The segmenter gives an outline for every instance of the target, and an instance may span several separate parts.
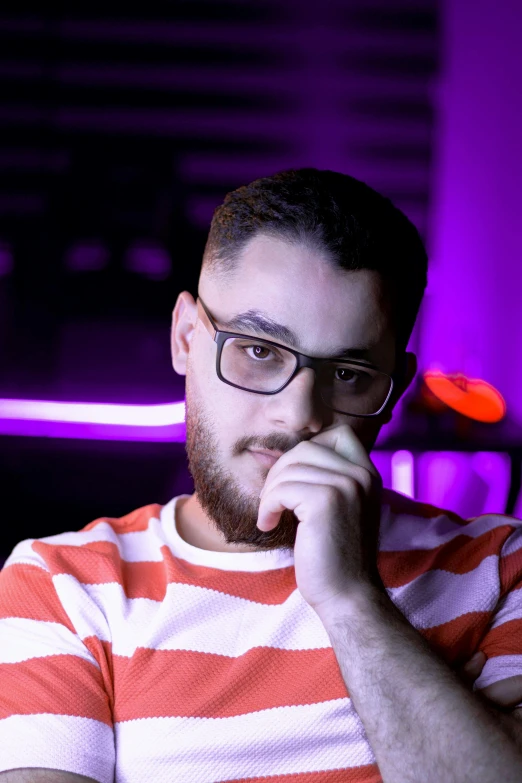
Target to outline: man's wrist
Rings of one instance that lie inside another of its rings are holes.
[[[360,616],[367,616],[368,612],[375,610],[379,606],[392,603],[385,590],[373,584],[362,583],[348,593],[342,594],[315,608],[317,614],[325,626],[336,625]]]

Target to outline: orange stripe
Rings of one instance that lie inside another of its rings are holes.
[[[509,526],[503,526],[486,532],[475,538],[462,533],[451,540],[432,549],[418,549],[406,551],[392,551],[378,552],[378,565],[382,580],[387,587],[394,588],[401,587],[408,584],[415,579],[433,569],[439,569],[461,575],[468,573],[477,568],[486,557],[499,554],[504,543],[509,534]],[[518,570],[520,574],[520,563]]]
[[[51,574],[36,566],[25,564],[12,564],[0,572],[0,618],[15,617],[60,623],[74,633],[75,631],[59,600],[52,582]]]
[[[378,768],[377,764],[338,769],[327,771],[303,772],[291,774],[284,774],[268,775],[260,777],[248,777],[248,783],[384,783]],[[226,783],[245,783],[245,778],[231,780],[227,779]]]
[[[512,590],[515,586],[522,587],[522,548],[514,552],[501,558],[500,563],[500,571],[501,597]]]
[[[506,622],[489,631],[484,642],[480,646],[488,658],[495,657],[501,655],[520,655],[522,650],[522,619],[517,619]]]
[[[433,651],[452,668],[458,667],[468,660],[479,648],[483,649],[481,642],[491,621],[491,612],[469,612],[446,623],[441,624],[432,628],[417,630],[424,637]]]
[[[92,664],[81,658],[70,655],[56,655],[42,658],[36,658],[13,664],[0,664],[0,680],[2,684],[2,694],[0,702],[0,719],[16,714],[27,715],[46,713],[90,718],[113,726],[108,697],[104,690],[101,674]]]
[[[101,673],[88,662],[75,656],[49,656],[19,663],[0,665],[0,679],[4,684],[0,718],[13,714],[30,714],[45,712],[91,717],[112,726],[113,682],[117,697],[115,720],[120,721],[150,717],[191,716],[220,718],[281,706],[318,703],[349,696],[332,649],[288,651],[268,648],[250,650],[237,659],[215,654],[180,651],[138,649],[132,658],[111,655],[111,644],[89,636],[84,643],[101,665]],[[470,628],[470,614],[442,626],[422,633],[432,648],[452,667],[459,666],[478,648],[483,629],[476,624]],[[514,651],[522,649],[522,620],[506,623],[488,633],[486,642],[479,645],[489,658],[506,654],[506,637]],[[23,693],[23,705],[8,696],[13,693]],[[82,701],[80,710],[77,703],[79,693]],[[220,699],[220,694],[226,695],[226,702]]]
[[[55,545],[36,541],[32,547],[45,561],[53,574],[71,574],[83,584],[95,584],[118,583],[122,585],[127,598],[143,597],[160,601],[164,598],[167,583],[165,563],[148,561],[138,562],[123,561],[116,544],[106,541],[96,541],[79,546]],[[163,555],[168,550],[165,545],[162,550]]]
[[[160,602],[165,596],[167,584],[174,583],[208,588],[267,605],[280,605],[297,586],[294,567],[290,566],[269,572],[230,572],[189,563],[174,556],[166,545],[161,547],[162,561],[129,562],[122,560],[116,545],[105,540],[78,546],[60,546],[39,542],[32,544],[35,551],[45,560],[53,574],[62,573],[72,574],[83,584],[120,583],[128,598],[146,598]],[[432,549],[422,550],[379,552],[378,567],[385,586],[396,588],[409,584],[412,580],[433,569],[441,569],[456,574],[465,574],[476,568],[489,555],[498,554],[509,532],[509,527],[502,526],[475,538],[462,534],[453,540]]]
[[[113,714],[114,700],[114,677],[112,647],[112,643],[107,641],[103,641],[94,636],[84,638],[83,642],[101,667],[101,677],[103,681],[103,686],[108,698],[109,707],[111,716]]]
[[[130,562],[122,560],[116,545],[110,542],[100,541],[78,546],[54,545],[35,541],[33,548],[46,562],[53,574],[63,573],[72,574],[83,584],[121,583],[128,599],[141,597],[161,601],[165,596],[167,584],[174,583],[205,587],[272,605],[280,605],[297,586],[293,566],[268,573],[228,572],[203,566],[195,566],[173,556],[167,546],[161,546],[163,561]]]
[[[208,718],[221,718],[289,705],[308,705],[346,697],[349,693],[343,681],[333,649],[289,650],[263,647],[249,650],[238,658],[184,650],[156,650],[139,648],[132,657],[114,656],[115,720],[120,721],[150,717],[193,716]],[[459,666],[477,650],[490,618],[487,612],[466,615],[442,626],[422,633],[434,651],[452,668]]]
[[[109,524],[116,533],[138,532],[147,530],[150,519],[155,518],[159,519],[162,505],[155,503],[141,507],[130,512],[125,516],[118,518],[101,517],[92,521],[82,528],[80,532],[92,530],[98,524],[103,522]]]
[[[281,706],[313,704],[346,697],[347,691],[332,649],[297,651],[286,651],[273,648],[258,648],[250,650],[238,658],[221,655],[181,650],[153,650],[140,648],[130,659],[114,655],[115,722],[150,717],[186,717],[223,718]]]

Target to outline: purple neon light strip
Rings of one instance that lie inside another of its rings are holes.
[[[150,405],[137,405],[61,402],[30,400],[0,399],[0,434],[7,435],[85,439],[185,442],[185,402]],[[392,460],[392,487],[413,497],[413,454],[402,451],[395,454]]]
[[[133,405],[4,399],[0,399],[0,434],[45,437],[120,440],[173,441],[183,442],[185,438],[185,402],[150,405]]]
[[[60,402],[31,400],[0,399],[0,435],[14,435],[102,440],[158,441],[185,442],[185,402],[150,405],[138,405]],[[410,451],[401,450],[391,455],[392,488],[411,497],[415,497],[415,457]],[[501,466],[506,474],[509,466],[506,456],[486,453],[477,453],[472,457],[474,470],[485,477],[501,457],[506,463]],[[487,499],[494,509],[502,506],[498,485],[495,496]],[[508,483],[503,494],[507,497]],[[451,454],[453,460],[459,455]]]

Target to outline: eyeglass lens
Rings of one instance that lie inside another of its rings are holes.
[[[298,362],[293,354],[285,350],[251,338],[227,338],[223,346],[220,365],[221,374],[228,381],[248,391],[266,392],[276,392],[289,380]],[[324,362],[317,373],[322,400],[335,409],[346,413],[367,415],[378,412],[384,404],[390,391],[391,381],[389,376],[376,370],[347,362]]]

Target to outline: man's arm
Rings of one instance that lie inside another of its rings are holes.
[[[36,768],[21,768],[12,770],[0,772],[0,779],[1,783],[99,783],[93,779],[79,774],[63,771],[50,769]]]
[[[485,708],[499,724],[508,737],[512,739],[521,755],[522,755],[522,707],[510,712],[504,711],[482,698],[482,694],[477,693],[474,695],[478,696]]]
[[[522,753],[522,707],[515,708],[515,705],[522,703],[522,675],[515,675],[496,682],[482,689],[474,691],[475,695],[484,705],[502,724],[506,732],[515,742],[518,748]],[[468,690],[472,691],[475,682],[482,672],[487,659],[483,651],[479,651],[463,665],[455,669],[456,673]]]
[[[386,594],[376,589],[361,589],[354,597],[343,598],[320,617],[329,636],[345,683],[356,710],[364,726],[382,776],[384,783],[437,783],[462,783],[469,780],[478,783],[519,783],[522,778],[522,750],[516,745],[521,733],[517,718],[512,715],[503,715],[475,693],[470,693],[452,670],[438,658],[421,635],[398,610]]]

